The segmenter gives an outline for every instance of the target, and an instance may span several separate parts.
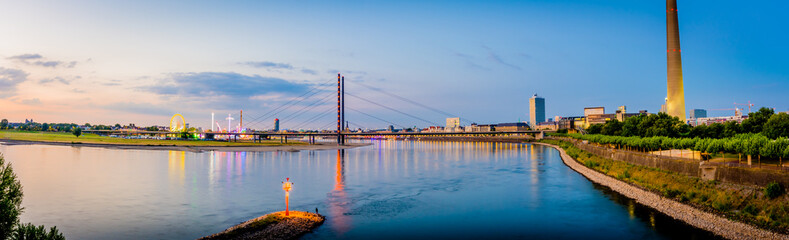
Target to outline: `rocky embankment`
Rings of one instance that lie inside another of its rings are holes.
[[[588,168],[579,163],[568,155],[562,148],[554,145],[542,143],[532,143],[549,146],[555,148],[560,151],[562,160],[567,166],[583,175],[593,182],[606,186],[619,193],[635,200],[639,203],[648,206],[676,219],[687,223],[698,228],[706,230],[723,237],[730,239],[789,239],[789,236],[768,231],[746,224],[730,220],[725,218],[658,195],[621,181],[614,178]]]
[[[290,211],[289,216],[285,216],[284,210],[279,212],[270,213],[229,228],[219,233],[199,239],[204,240],[216,240],[257,239],[296,239],[301,236],[310,232],[324,222],[325,218],[321,215],[314,213],[295,211]]]

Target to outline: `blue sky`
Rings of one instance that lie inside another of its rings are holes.
[[[604,106],[609,112],[624,104],[630,112],[645,109],[657,113],[666,91],[665,4],[661,1],[201,1],[3,1],[0,15],[0,71],[0,117],[19,122],[27,118],[49,122],[136,123],[140,125],[165,125],[173,113],[182,113],[191,124],[208,128],[211,111],[223,116],[243,109],[248,120],[257,117],[336,77],[337,70],[345,73],[348,92],[442,124],[445,116],[362,87],[357,81],[480,123],[510,122],[528,119],[528,99],[534,92],[546,98],[547,117],[581,115],[583,107]],[[735,102],[749,102],[787,112],[789,105],[785,93],[789,88],[788,32],[782,30],[789,20],[786,3],[778,2],[744,5],[739,1],[679,1],[680,27],[687,108],[728,109]],[[319,117],[332,109],[331,91],[326,90],[270,118],[294,115],[293,119],[283,119],[283,127],[296,127],[313,116],[318,116],[316,123],[304,123],[304,127],[315,128],[330,124],[332,116]],[[404,126],[425,126],[430,124],[348,96],[347,106]],[[347,119],[357,126],[376,128],[390,124],[350,111]],[[303,105],[314,101],[327,103],[308,109]],[[271,119],[263,120],[256,128],[267,128]],[[732,111],[710,111],[710,115],[726,115]]]

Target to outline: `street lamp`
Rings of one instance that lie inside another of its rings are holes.
[[[286,181],[282,183],[284,184],[282,186],[284,191],[286,192],[286,207],[285,216],[289,216],[289,192],[292,188],[293,183],[289,182],[289,178],[286,178]]]

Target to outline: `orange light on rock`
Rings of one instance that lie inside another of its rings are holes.
[[[284,184],[282,186],[284,191],[286,191],[286,207],[285,216],[289,216],[289,192],[292,188],[293,183],[289,182],[289,178],[286,178],[286,181],[282,183]]]

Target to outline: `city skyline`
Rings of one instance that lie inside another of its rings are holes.
[[[361,82],[479,123],[511,122],[528,119],[528,93],[536,92],[547,99],[546,116],[580,116],[584,107],[603,106],[612,109],[620,105],[657,112],[665,95],[665,14],[663,4],[619,1],[601,3],[526,1],[510,4],[499,2],[460,2],[449,8],[445,2],[420,3],[414,2],[364,4],[355,2],[331,4],[317,3],[306,6],[248,2],[183,4],[148,2],[131,3],[43,2],[8,2],[0,12],[0,33],[11,37],[0,43],[0,117],[17,123],[30,118],[40,122],[164,125],[173,114],[181,113],[192,126],[208,128],[211,111],[221,116],[244,109],[253,118],[323,82],[330,81],[338,71],[348,77],[348,91],[372,99],[376,94],[353,83]],[[788,20],[774,8],[735,5],[733,1],[711,2],[680,2],[680,33],[682,37],[684,78],[694,80],[685,84],[686,110],[731,108],[733,102],[748,102],[786,112],[789,108],[781,93],[789,88],[789,70],[784,69],[787,33],[770,31]],[[428,125],[350,97],[347,105],[405,125]],[[391,101],[396,107],[439,122],[446,118],[404,102]],[[390,125],[349,111],[347,118],[372,127]],[[709,111],[709,115],[729,115],[733,113]],[[631,85],[637,79],[645,84]]]

